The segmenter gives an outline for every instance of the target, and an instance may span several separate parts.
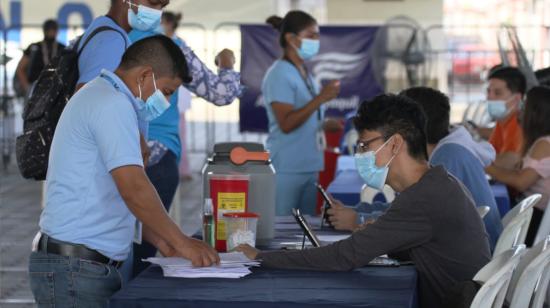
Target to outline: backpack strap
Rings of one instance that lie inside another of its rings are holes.
[[[101,26],[95,29],[94,29],[92,33],[90,33],[84,42],[81,48],[80,48],[77,53],[79,59],[80,55],[86,46],[91,40],[94,36],[101,32],[106,31],[115,31],[120,34],[124,41],[125,47],[126,50],[128,48],[127,43],[126,36],[120,31],[114,28],[107,26]],[[80,44],[80,40],[84,37],[81,37],[76,43],[76,47],[77,49]]]

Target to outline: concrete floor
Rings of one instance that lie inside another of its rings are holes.
[[[10,166],[7,171],[0,171],[0,307],[14,308],[35,307],[33,297],[29,287],[27,273],[28,258],[32,240],[38,229],[38,222],[41,211],[40,207],[42,186],[39,182],[24,180],[19,174],[16,166]],[[201,220],[200,216],[201,204],[200,200],[202,189],[199,171],[204,159],[204,155],[191,155],[191,164],[194,172],[192,180],[181,182],[178,193],[180,202],[179,210],[171,211],[171,215],[180,225],[185,234],[192,234],[200,228]]]

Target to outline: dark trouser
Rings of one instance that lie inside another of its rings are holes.
[[[177,159],[176,155],[172,152],[168,151],[157,164],[146,168],[146,172],[149,178],[156,190],[167,212],[169,211],[172,202],[179,182],[179,177]],[[133,244],[133,277],[135,277],[144,270],[146,269],[149,263],[140,260],[155,256],[157,249],[150,244],[143,241],[141,245]]]
[[[533,213],[532,217],[527,234],[526,238],[525,243],[527,247],[531,247],[532,246],[535,239],[542,220],[544,214],[544,210],[538,209],[540,208],[533,207]]]

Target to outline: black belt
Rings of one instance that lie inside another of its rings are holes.
[[[107,257],[94,250],[88,248],[83,245],[77,244],[73,244],[56,240],[44,234],[42,234],[38,243],[38,251],[45,252],[49,254],[54,254],[88,260],[97,262],[102,263],[109,266],[114,266],[115,268],[119,268],[123,262],[114,260]]]

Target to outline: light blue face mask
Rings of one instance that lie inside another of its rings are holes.
[[[155,90],[153,94],[145,101],[142,98],[141,87],[138,81],[139,97],[135,99],[138,101],[138,109],[137,111],[139,119],[149,122],[157,118],[165,112],[170,106],[170,104],[162,92],[157,88],[154,73],[153,75],[153,83]]]
[[[318,54],[320,47],[320,42],[321,41],[312,39],[302,38],[301,40],[301,44],[300,48],[297,48],[298,56],[304,60],[308,60],[312,58],[316,55]]]
[[[509,113],[509,112],[506,106],[506,102],[502,100],[488,100],[487,103],[487,111],[492,120],[495,121],[500,120],[506,117]]]
[[[390,138],[381,146],[375,151],[370,151],[363,153],[356,153],[354,157],[357,170],[361,177],[363,179],[367,186],[382,191],[383,188],[386,181],[389,170],[389,166],[392,161],[395,157],[395,153],[385,166],[381,167],[376,166],[376,154],[392,139]]]
[[[155,9],[142,5],[136,5],[130,1],[126,2],[131,6],[137,7],[137,15],[130,7],[128,10],[128,20],[129,24],[133,29],[141,31],[157,31],[162,28],[160,24],[161,22],[162,10]]]

